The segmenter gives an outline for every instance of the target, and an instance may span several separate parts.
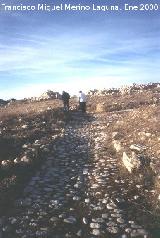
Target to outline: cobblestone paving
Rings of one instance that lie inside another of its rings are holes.
[[[150,237],[146,229],[144,229],[143,224],[139,224],[135,219],[128,215],[128,207],[125,199],[126,189],[123,179],[117,177],[118,172],[117,159],[107,155],[104,147],[104,143],[106,134],[104,133],[108,124],[97,117],[85,116],[77,113],[65,127],[63,132],[53,145],[52,150],[52,156],[49,157],[37,173],[31,179],[24,189],[22,197],[16,200],[14,205],[15,207],[14,213],[0,219],[0,224],[1,228],[0,237],[9,238],[37,238],[63,238],[67,237],[74,238],[78,237],[87,238],[92,238],[97,237],[102,238],[119,237],[123,238],[132,237]]]

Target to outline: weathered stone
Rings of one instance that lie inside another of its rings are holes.
[[[117,234],[119,232],[119,228],[115,226],[111,226],[107,227],[108,232],[112,234]]]
[[[20,157],[20,161],[24,163],[26,163],[26,164],[31,162],[31,159],[26,155],[24,155],[21,159]]]
[[[106,108],[105,103],[98,103],[96,106],[96,112],[102,113],[100,112],[105,112]]]
[[[50,220],[52,222],[57,222],[59,219],[56,217],[51,217]]]
[[[86,200],[85,198],[85,203],[89,203],[90,201],[90,199],[88,197]]]
[[[92,233],[94,236],[98,236],[102,234],[101,233],[99,229],[94,229],[93,228]]]
[[[87,218],[83,217],[83,222],[84,224],[88,224],[88,222]]]
[[[125,221],[125,220],[121,218],[117,218],[117,222],[120,223],[124,223]]]
[[[146,146],[136,144],[132,144],[130,147],[131,150],[138,152],[143,152],[147,149]]]
[[[23,129],[27,129],[28,127],[28,125],[22,125],[21,128]]]
[[[99,223],[103,223],[104,221],[104,219],[100,218],[92,218],[92,222]]]
[[[74,195],[73,200],[78,201],[81,199],[79,196],[75,196]]]
[[[113,140],[112,142],[114,147],[117,152],[123,151],[122,150],[123,148],[121,144],[121,141],[117,140]]]
[[[90,228],[91,228],[95,229],[100,228],[100,224],[98,223],[90,223]]]
[[[102,218],[107,219],[109,215],[107,214],[102,214]]]
[[[7,170],[11,168],[12,166],[13,168],[13,164],[12,161],[8,160],[2,160],[1,163],[1,167],[3,170]]]
[[[141,161],[140,160],[136,155],[135,153],[132,153],[132,156],[129,157],[126,153],[127,152],[123,152],[123,155],[122,160],[124,165],[130,173],[134,170],[132,169],[139,169],[141,165]]]
[[[71,223],[72,224],[77,222],[76,218],[71,216],[72,217],[65,218],[64,221],[66,223]]]

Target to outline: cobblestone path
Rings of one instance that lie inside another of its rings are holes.
[[[134,215],[130,214],[128,205],[125,198],[127,189],[125,182],[118,176],[119,170],[117,164],[117,159],[106,154],[104,142],[105,142],[107,123],[98,118],[94,117],[75,114],[70,122],[65,126],[64,131],[57,139],[54,143],[52,149],[52,156],[50,156],[35,175],[31,179],[24,189],[22,197],[15,201],[14,213],[0,219],[0,224],[1,228],[0,237],[9,238],[37,238],[63,238],[67,237],[74,238],[78,237],[85,238],[92,238],[96,237],[103,238],[118,237],[116,238],[139,237],[151,237],[141,223],[135,219]],[[110,118],[106,119],[109,123]]]

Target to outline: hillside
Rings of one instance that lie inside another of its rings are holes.
[[[160,155],[160,91],[159,84],[128,87],[122,90],[116,90],[90,91],[87,96],[87,114],[79,113],[77,98],[73,97],[70,101],[70,113],[64,113],[62,101],[57,98],[52,98],[34,101],[29,100],[21,101],[16,101],[0,106],[0,159],[1,163],[0,172],[0,190],[1,194],[0,203],[1,223],[2,231],[0,235],[5,238],[30,237],[99,237],[139,237],[158,238],[160,234],[160,225],[159,221],[160,211],[160,183],[159,179]]]

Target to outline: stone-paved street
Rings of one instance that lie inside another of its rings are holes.
[[[74,113],[71,121],[65,126],[63,134],[54,142],[52,149],[52,156],[50,156],[24,189],[22,197],[15,201],[15,207],[14,212],[5,217],[2,217],[0,221],[1,230],[0,237],[7,238],[28,238],[32,237],[57,238],[74,238],[78,237],[87,238],[100,237],[98,238],[116,237],[120,238],[135,237],[150,237],[149,233],[144,229],[143,224],[140,224],[135,218],[131,216],[126,200],[126,183],[118,176],[119,170],[117,163],[117,159],[108,155],[104,148],[104,143],[106,134],[104,133],[108,124],[97,117],[93,117]]]

